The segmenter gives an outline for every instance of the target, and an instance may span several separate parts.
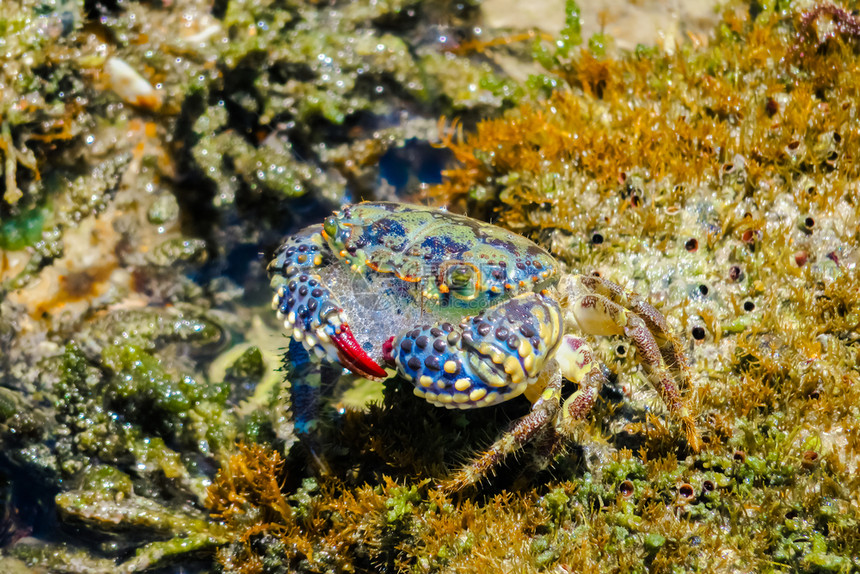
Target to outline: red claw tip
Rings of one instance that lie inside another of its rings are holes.
[[[383,379],[387,377],[386,371],[371,359],[363,349],[354,337],[348,325],[344,322],[336,331],[332,338],[332,340],[338,350],[338,356],[342,364],[354,373],[361,376],[374,379]]]

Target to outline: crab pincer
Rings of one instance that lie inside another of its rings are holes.
[[[344,312],[334,295],[315,272],[315,268],[323,264],[323,257],[320,252],[321,236],[317,230],[307,229],[288,239],[279,250],[269,269],[273,274],[273,285],[277,291],[272,305],[284,323],[287,334],[302,344],[309,353],[339,363],[356,374],[374,379],[384,379],[388,374],[363,349],[354,336],[345,318]]]
[[[338,349],[338,357],[343,365],[355,374],[368,378],[378,380],[383,379],[387,377],[387,372],[368,356],[354,337],[348,325],[344,322],[335,332],[331,337],[332,341]]]

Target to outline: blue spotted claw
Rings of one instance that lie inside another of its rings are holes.
[[[508,400],[523,393],[536,380],[561,340],[563,320],[558,302],[543,293],[527,293],[485,310],[457,325],[446,323],[418,326],[395,338],[385,348],[386,361],[397,367],[399,373],[414,384],[416,395],[438,406],[464,409],[488,406]]]
[[[272,305],[279,319],[283,320],[286,334],[302,344],[305,349],[319,358],[338,362],[358,375],[380,380],[387,376],[386,371],[371,359],[356,340],[348,325],[342,308],[315,270],[325,263],[322,248],[324,240],[319,228],[315,226],[303,230],[285,241],[268,267],[275,294]]]

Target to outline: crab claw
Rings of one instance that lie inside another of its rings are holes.
[[[354,337],[349,327],[346,323],[342,323],[335,331],[331,339],[337,349],[339,359],[342,365],[346,367],[355,374],[373,379],[383,379],[387,377],[387,372],[369,357]]]

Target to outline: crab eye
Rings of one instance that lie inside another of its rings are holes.
[[[452,271],[449,277],[451,287],[455,289],[461,289],[468,286],[473,275],[472,270],[465,267],[461,267]]]
[[[333,215],[326,218],[323,223],[323,229],[326,234],[331,238],[337,238],[338,228],[337,218]]]
[[[456,296],[463,299],[469,299],[475,296],[477,289],[477,271],[473,266],[462,264],[449,266],[445,279],[445,283],[451,293]]]

